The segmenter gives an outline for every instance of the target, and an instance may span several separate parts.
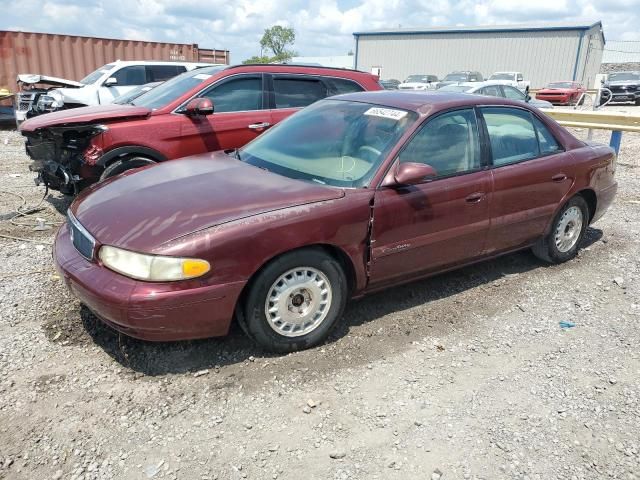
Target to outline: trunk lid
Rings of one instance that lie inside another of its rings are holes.
[[[272,211],[299,205],[340,198],[344,196],[343,190],[292,179],[251,166],[222,152],[214,152],[170,161],[128,173],[92,187],[83,192],[73,204],[71,210],[80,223],[101,243],[141,252],[156,253],[163,244],[182,236],[217,225]]]

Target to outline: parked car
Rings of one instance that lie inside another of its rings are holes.
[[[588,225],[598,220],[610,206],[616,193],[615,154],[611,147],[580,141],[550,118],[522,103],[499,98],[447,93],[363,92],[321,100],[294,115],[241,149],[202,154],[133,171],[91,187],[74,201],[69,210],[68,221],[58,232],[54,248],[55,264],[66,284],[100,319],[125,334],[149,340],[174,340],[226,335],[234,316],[249,336],[267,350],[285,352],[311,347],[324,341],[340,320],[347,299],[527,247],[543,260],[559,264],[575,257]]]
[[[528,103],[537,108],[554,108],[550,102],[533,98],[529,95],[514,87],[493,81],[486,81],[477,83],[466,83],[450,85],[441,88],[439,91],[447,91],[501,97]]]
[[[137,61],[117,61],[101,67],[81,80],[76,81],[36,74],[19,74],[17,80],[22,90],[16,96],[15,114],[18,125],[28,118],[58,110],[111,103],[117,97],[126,93],[137,86],[152,82],[164,81],[186,71],[205,66],[212,66],[210,64],[183,62]]]
[[[152,82],[142,85],[138,86],[134,88],[128,92],[115,98],[112,103],[121,105],[130,104],[132,101],[164,82]]]
[[[446,75],[444,79],[436,84],[436,88],[441,88],[444,86],[454,84],[470,82],[481,82],[484,80],[482,76],[479,72],[475,71],[456,71]]]
[[[401,83],[397,86],[399,90],[430,90],[434,89],[438,81],[437,76],[433,75],[419,74],[421,75],[411,75]]]
[[[530,87],[530,81],[524,80],[524,75],[520,72],[495,72],[490,76],[488,80],[501,83],[505,85],[509,85],[518,89],[528,94]]]
[[[166,82],[127,104],[87,107],[56,112],[30,119],[22,124],[21,132],[27,139],[27,153],[35,161],[30,168],[38,174],[37,182],[68,194],[74,194],[86,186],[132,168],[194,154],[223,149],[238,148],[302,107],[331,95],[366,90],[381,90],[377,76],[353,70],[323,67],[310,67],[274,64],[270,65],[214,66],[187,72]]]
[[[387,90],[397,90],[398,86],[401,82],[399,80],[395,79],[389,79],[387,80],[380,80],[379,82],[382,87],[383,88]]]
[[[579,102],[582,95],[586,90],[581,83],[572,81],[563,81],[559,82],[552,82],[546,87],[540,90],[536,94],[536,99],[548,101],[555,105],[574,105]]]
[[[609,74],[607,80],[603,86],[611,91],[611,95],[605,90],[602,91],[601,96],[602,103],[607,102],[612,94],[611,102],[632,102],[636,105],[640,106],[640,72],[636,71],[629,71],[627,72],[618,72]]]

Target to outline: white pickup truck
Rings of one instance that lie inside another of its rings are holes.
[[[528,93],[530,86],[530,81],[525,81],[522,72],[495,72],[490,76],[488,80],[498,83],[515,87],[526,93]]]

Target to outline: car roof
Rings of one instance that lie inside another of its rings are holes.
[[[470,95],[466,93],[433,91],[434,92],[408,91],[368,91],[341,95],[329,98],[349,101],[364,102],[388,107],[414,111],[422,115],[427,115],[440,110],[457,107],[481,105],[502,105],[523,107],[523,102],[513,101],[500,97]]]
[[[113,62],[109,62],[108,65],[126,66],[135,65],[164,65],[205,66],[209,66],[224,65],[222,64],[215,64],[199,62],[175,61],[141,61],[129,60],[125,61],[121,60],[117,60]]]

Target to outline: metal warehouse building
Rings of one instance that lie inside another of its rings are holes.
[[[539,88],[551,81],[562,80],[577,80],[592,88],[600,68],[605,41],[601,21],[590,25],[578,24],[548,25],[528,25],[410,29],[390,29],[355,33],[355,69],[369,71],[373,68],[380,68],[381,79],[402,79],[411,74],[434,74],[441,78],[454,70],[468,70],[479,71],[485,78],[497,71],[520,71],[531,83],[531,88]]]

